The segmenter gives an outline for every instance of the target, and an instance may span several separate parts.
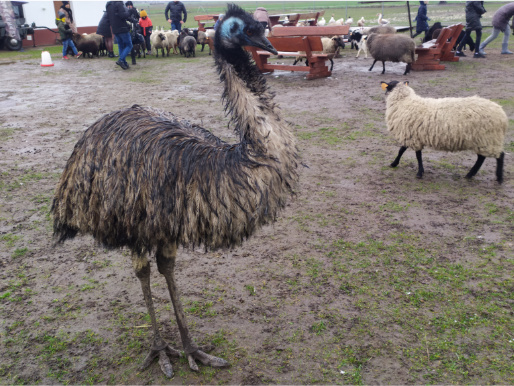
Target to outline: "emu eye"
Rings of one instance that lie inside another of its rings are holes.
[[[253,32],[249,30],[248,31],[247,29],[246,34],[251,37],[252,35],[253,37]]]

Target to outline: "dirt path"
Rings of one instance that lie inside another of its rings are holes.
[[[483,62],[467,58],[439,72],[416,72],[404,78],[402,64],[386,64],[386,75],[367,71],[371,60],[357,59],[348,50],[336,61],[332,78],[306,82],[302,73],[278,73],[266,76],[286,119],[293,124],[303,165],[298,192],[276,223],[265,228],[241,247],[229,252],[180,251],[177,276],[193,334],[199,342],[215,344],[214,353],[231,361],[232,369],[216,371],[202,366],[199,374],[192,373],[184,361],[174,363],[176,374],[172,380],[164,379],[156,363],[143,373],[137,370],[149,347],[151,331],[139,284],[132,271],[128,251],[105,251],[86,236],[52,249],[50,209],[54,187],[68,157],[83,131],[105,113],[138,103],[170,111],[210,129],[224,140],[235,141],[220,103],[221,88],[210,58],[205,54],[189,61],[175,58],[141,61],[133,70],[122,72],[108,59],[58,61],[49,69],[41,68],[36,60],[1,65],[0,95],[0,383],[195,383],[377,383],[513,383],[514,343],[513,310],[514,166],[514,59],[491,51]],[[474,181],[462,178],[475,161],[475,154],[424,151],[425,178],[417,181],[415,153],[408,151],[397,170],[388,168],[399,148],[387,134],[384,120],[385,100],[379,81],[408,79],[419,95],[436,97],[478,95],[501,102],[511,121],[506,142],[505,183],[499,186],[494,177],[496,162],[488,158]],[[163,279],[153,268],[152,289],[165,339],[177,346],[180,341]]]

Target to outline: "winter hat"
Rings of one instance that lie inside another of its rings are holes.
[[[132,1],[127,1],[125,4],[125,6],[129,7],[127,6],[133,6],[133,2]]]
[[[62,5],[64,5],[64,6],[69,4],[69,1],[62,1]]]
[[[143,17],[148,16],[146,11],[144,10],[143,9],[140,13],[140,16]]]

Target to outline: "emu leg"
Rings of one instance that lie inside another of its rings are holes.
[[[385,74],[385,61],[382,61],[383,67],[382,75],[383,74]]]
[[[419,180],[420,179],[423,177],[424,171],[422,160],[422,151],[420,150],[418,151],[416,151],[416,156],[418,163],[418,172],[416,176]]]
[[[477,160],[475,164],[468,173],[465,177],[465,178],[470,179],[477,174],[477,173],[481,167],[486,157],[482,156],[483,155],[478,154]]]
[[[180,357],[182,353],[170,347],[162,338],[157,325],[153,303],[151,295],[150,280],[150,266],[148,260],[145,258],[136,258],[133,262],[136,275],[140,281],[146,305],[150,316],[154,334],[153,343],[150,352],[146,357],[141,367],[141,370],[146,369],[153,361],[158,356],[161,369],[166,376],[170,378],[173,376],[173,369],[167,354],[176,357]]]
[[[372,65],[369,69],[370,72],[373,68],[377,60],[378,59],[375,59]]]
[[[504,153],[503,151],[498,159],[497,157],[497,163],[496,174],[498,183],[500,183],[500,185],[503,181],[503,173],[504,157]]]
[[[201,350],[193,340],[188,329],[186,319],[175,282],[174,275],[175,262],[177,249],[176,245],[164,246],[161,250],[157,251],[156,258],[159,272],[165,277],[174,309],[177,322],[183,345],[184,350],[187,356],[190,368],[195,371],[199,371],[195,359],[206,365],[219,368],[224,367],[228,367],[229,363],[222,359],[208,354]]]
[[[397,167],[403,154],[407,149],[407,147],[406,146],[402,146],[400,149],[396,158],[390,165],[392,168]]]

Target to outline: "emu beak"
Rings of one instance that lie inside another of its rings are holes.
[[[251,43],[250,45],[261,48],[272,53],[276,55],[278,54],[277,50],[273,47],[267,38],[263,36],[251,36],[253,37],[249,37],[249,39]]]

